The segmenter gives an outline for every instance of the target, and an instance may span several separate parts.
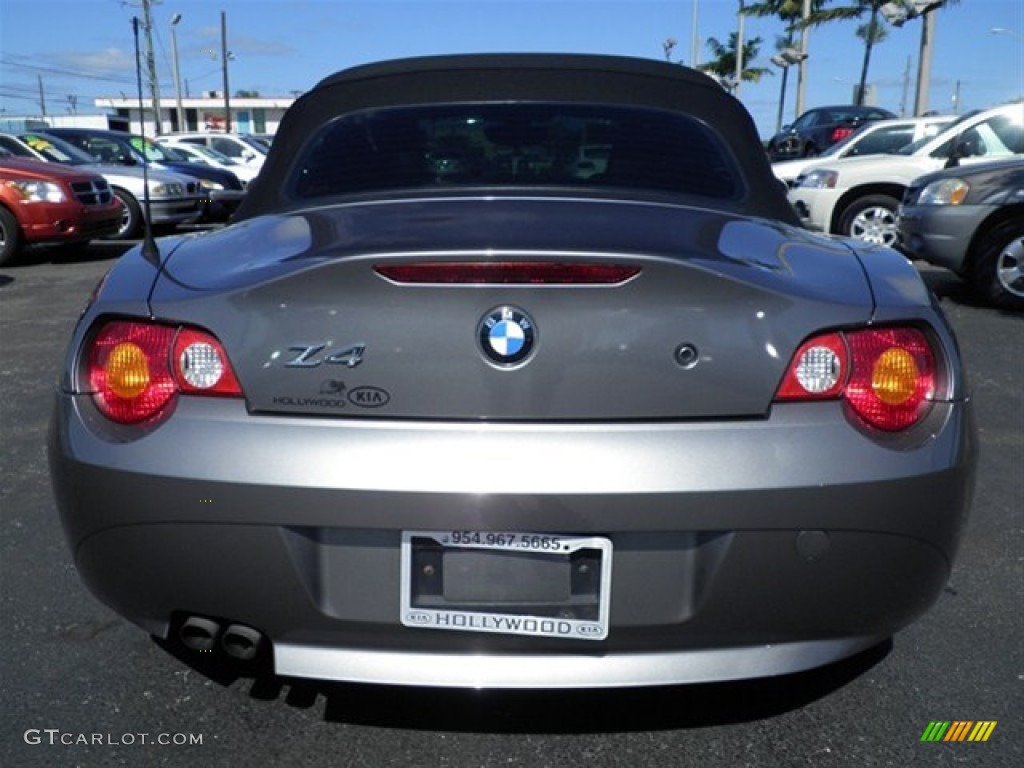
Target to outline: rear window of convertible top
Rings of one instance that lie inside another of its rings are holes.
[[[410,189],[421,190],[465,186],[516,186],[627,187],[725,200],[738,198],[743,190],[739,173],[723,143],[706,125],[684,114],[632,107],[520,102],[393,107],[356,112],[339,117],[324,126],[306,148],[290,182],[291,196],[302,199]]]

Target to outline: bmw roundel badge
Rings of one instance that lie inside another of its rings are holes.
[[[531,319],[523,311],[511,306],[502,306],[491,311],[481,321],[478,332],[478,336],[481,347],[488,359],[497,364],[504,366],[513,366],[523,361],[531,354],[536,338],[536,329]]]

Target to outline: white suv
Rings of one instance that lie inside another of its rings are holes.
[[[773,162],[772,169],[776,176],[790,187],[794,186],[798,177],[808,168],[841,158],[894,153],[910,143],[937,135],[956,119],[953,115],[935,115],[923,117],[874,120],[864,124],[848,137],[829,147],[818,156]]]
[[[178,133],[162,136],[160,142],[173,146],[182,143],[209,147],[235,160],[260,169],[266,156],[266,146],[255,139],[250,139],[244,135],[224,133]]]
[[[897,210],[906,188],[919,176],[951,165],[972,163],[1024,154],[1024,103],[1015,103],[965,115],[935,136],[923,138],[905,147],[895,154],[844,158],[816,164],[804,170],[788,194],[804,225],[813,230],[854,237],[868,242],[892,246],[898,242]]]

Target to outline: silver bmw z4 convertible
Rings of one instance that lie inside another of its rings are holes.
[[[166,238],[126,253],[101,283],[73,335],[57,394],[49,445],[52,476],[66,536],[82,579],[102,602],[159,639],[239,659],[261,659],[281,675],[370,683],[491,688],[557,688],[661,685],[778,675],[824,665],[877,645],[929,609],[948,578],[971,498],[977,444],[961,359],[949,326],[914,268],[897,252],[802,231],[742,105],[703,74],[669,63],[605,56],[516,54],[419,58],[361,66],[324,79],[289,109],[264,166],[232,224],[218,231]]]

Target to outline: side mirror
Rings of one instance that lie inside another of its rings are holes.
[[[955,141],[948,157],[943,167],[948,168],[958,167],[962,159],[971,155],[971,149],[970,142],[958,137]]]
[[[128,166],[134,166],[138,164],[134,156],[127,154],[121,154],[117,156],[116,160],[118,164]]]

